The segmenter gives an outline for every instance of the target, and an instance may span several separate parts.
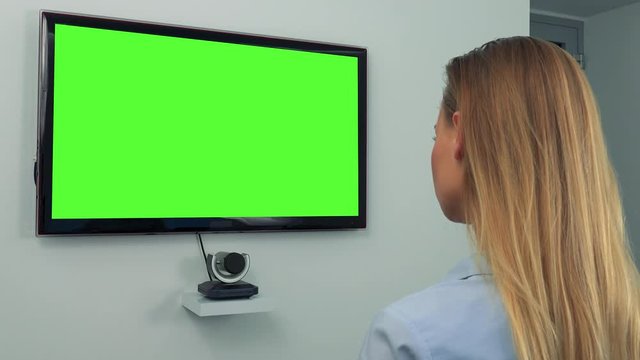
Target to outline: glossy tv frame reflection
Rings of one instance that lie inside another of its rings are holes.
[[[365,228],[366,220],[366,48],[144,22],[47,11],[41,11],[39,69],[37,172],[37,235],[193,233],[227,231],[266,231]]]

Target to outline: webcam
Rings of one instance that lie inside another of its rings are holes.
[[[198,291],[206,297],[214,300],[231,299],[248,298],[258,293],[258,287],[247,282],[241,281],[248,272],[250,265],[250,259],[249,255],[245,253],[229,252],[218,252],[213,255],[209,253],[206,258],[206,264],[208,273],[211,280],[202,283],[198,285]]]
[[[209,275],[224,283],[230,284],[238,282],[245,276],[249,269],[250,265],[250,258],[248,254],[244,253],[241,254],[236,252],[218,252],[214,255],[208,254],[206,263]]]

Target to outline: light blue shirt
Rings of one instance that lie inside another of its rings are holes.
[[[485,271],[479,271],[473,258],[467,258],[456,265],[440,283],[393,303],[381,311],[374,319],[361,351],[360,360],[486,360],[508,360],[516,359],[509,325],[501,300],[490,275]]]

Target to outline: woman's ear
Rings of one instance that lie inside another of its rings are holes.
[[[463,133],[461,115],[459,111],[456,111],[452,116],[452,121],[456,135],[455,142],[454,157],[457,161],[461,161],[464,157],[464,150]]]

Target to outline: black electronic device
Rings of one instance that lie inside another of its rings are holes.
[[[40,12],[39,84],[36,181],[37,217],[37,235],[199,233],[226,231],[281,231],[366,228],[366,73],[367,49],[360,47],[146,22],[48,11]]]
[[[218,252],[214,255],[208,254],[206,258],[206,264],[208,273],[211,278],[216,278],[221,282],[229,284],[239,282],[247,273],[250,267],[250,258],[248,254],[244,253],[241,254],[236,252]]]
[[[210,299],[217,300],[223,300],[236,299],[249,298],[257,294],[258,294],[258,287],[252,284],[242,281],[234,283],[225,283],[215,280],[200,283],[198,286],[198,291],[204,296]]]
[[[206,266],[210,281],[203,282],[198,285],[198,291],[207,298],[216,300],[250,298],[258,293],[258,287],[247,282],[241,281],[248,271],[250,267],[250,257],[247,253],[227,252],[222,251],[214,254],[208,254],[205,258]],[[203,254],[204,256],[204,249],[202,246]]]

